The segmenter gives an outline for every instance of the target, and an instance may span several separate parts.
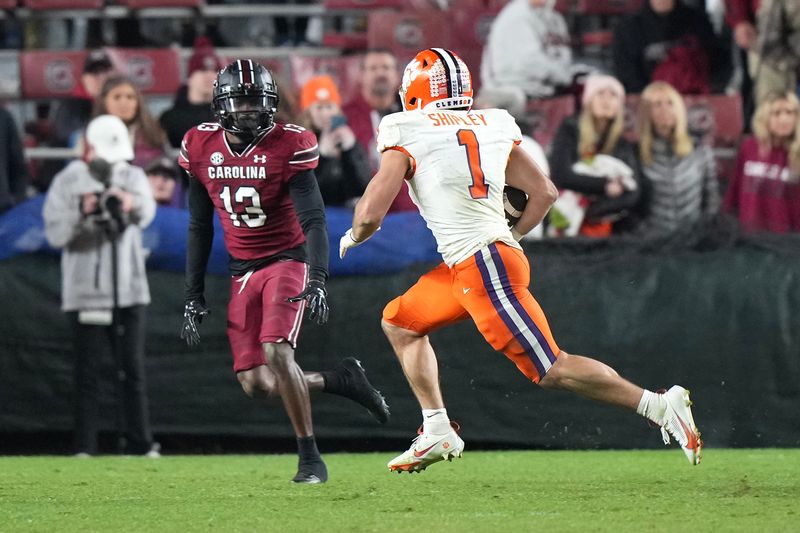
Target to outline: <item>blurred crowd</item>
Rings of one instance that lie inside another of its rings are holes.
[[[800,3],[792,0],[648,0],[612,20],[607,61],[586,60],[570,31],[570,26],[551,0],[510,0],[498,12],[489,29],[481,63],[470,65],[478,90],[475,107],[505,107],[534,138],[529,122],[531,106],[554,98],[573,97],[575,113],[565,118],[545,146],[527,137],[526,145],[539,163],[548,169],[561,194],[544,224],[530,236],[606,236],[617,234],[663,235],[710,221],[721,211],[736,216],[746,231],[800,231],[800,141],[797,74],[800,67]],[[119,73],[102,47],[88,53],[77,89],[71,97],[52,102],[47,111],[47,127],[37,140],[39,146],[72,148],[85,155],[85,127],[93,117],[108,114],[120,118],[127,127],[133,147],[133,164],[144,169],[158,205],[186,208],[187,175],[175,164],[175,153],[185,132],[198,123],[213,121],[210,107],[214,77],[226,60],[216,53],[215,46],[243,45],[230,35],[254,45],[314,43],[305,37],[320,21],[293,17],[273,20],[270,41],[246,41],[247,23],[234,32],[219,24],[199,36],[174,21],[163,21],[157,29],[143,22],[136,27],[141,42],[152,46],[193,40],[193,52],[186,66],[187,76],[170,106],[157,117],[150,112],[148,102],[132,80]],[[297,87],[277,73],[282,100],[278,120],[302,125],[318,135],[321,159],[316,173],[326,206],[353,207],[377,168],[375,130],[382,116],[401,110],[397,94],[404,58],[386,49],[359,51],[358,90],[345,94],[336,73],[321,71]],[[0,210],[8,209],[33,191],[45,192],[66,161],[48,160],[26,164],[17,125],[10,114],[0,109],[0,161]],[[739,93],[743,118],[735,156],[721,167],[710,137],[692,129],[685,97]],[[127,43],[117,32],[99,31],[103,45]],[[392,211],[415,210],[407,194],[399,194]],[[447,10],[450,2],[436,2],[433,8]]]

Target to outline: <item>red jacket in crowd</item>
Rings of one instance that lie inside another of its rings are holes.
[[[774,148],[765,154],[760,153],[758,141],[753,137],[748,137],[741,144],[732,176],[728,187],[723,206],[726,211],[738,213],[738,218],[744,231],[749,233],[764,230],[777,233],[800,231],[800,174],[789,169],[788,154],[784,148]]]
[[[756,14],[760,4],[760,0],[725,0],[725,18],[729,26],[734,29],[737,24],[744,22],[749,22],[754,25],[756,21]]]
[[[379,157],[376,151],[376,144],[377,128],[380,121],[380,115],[371,107],[358,92],[352,100],[343,106],[343,112],[346,116],[349,125],[357,139],[366,152],[374,174],[378,170]],[[405,182],[400,191],[390,207],[389,212],[418,211],[408,193],[408,188]]]

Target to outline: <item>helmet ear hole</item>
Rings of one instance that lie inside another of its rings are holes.
[[[416,105],[417,99],[416,97],[413,97],[409,100],[409,104],[413,106]]]

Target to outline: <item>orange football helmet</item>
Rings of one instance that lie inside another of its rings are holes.
[[[423,109],[453,109],[457,108],[470,109],[473,102],[473,93],[471,75],[466,63],[452,51],[441,48],[429,48],[418,53],[405,69],[399,93],[402,101],[404,110]]]

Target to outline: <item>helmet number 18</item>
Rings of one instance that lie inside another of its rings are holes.
[[[233,226],[240,227],[243,223],[250,228],[256,228],[264,225],[267,217],[262,208],[259,194],[255,188],[250,186],[242,186],[235,189],[232,195],[230,186],[225,186],[219,196],[223,201],[225,209],[229,213]],[[234,203],[237,204],[238,212],[234,209]],[[244,213],[242,213],[240,205],[244,207]]]

